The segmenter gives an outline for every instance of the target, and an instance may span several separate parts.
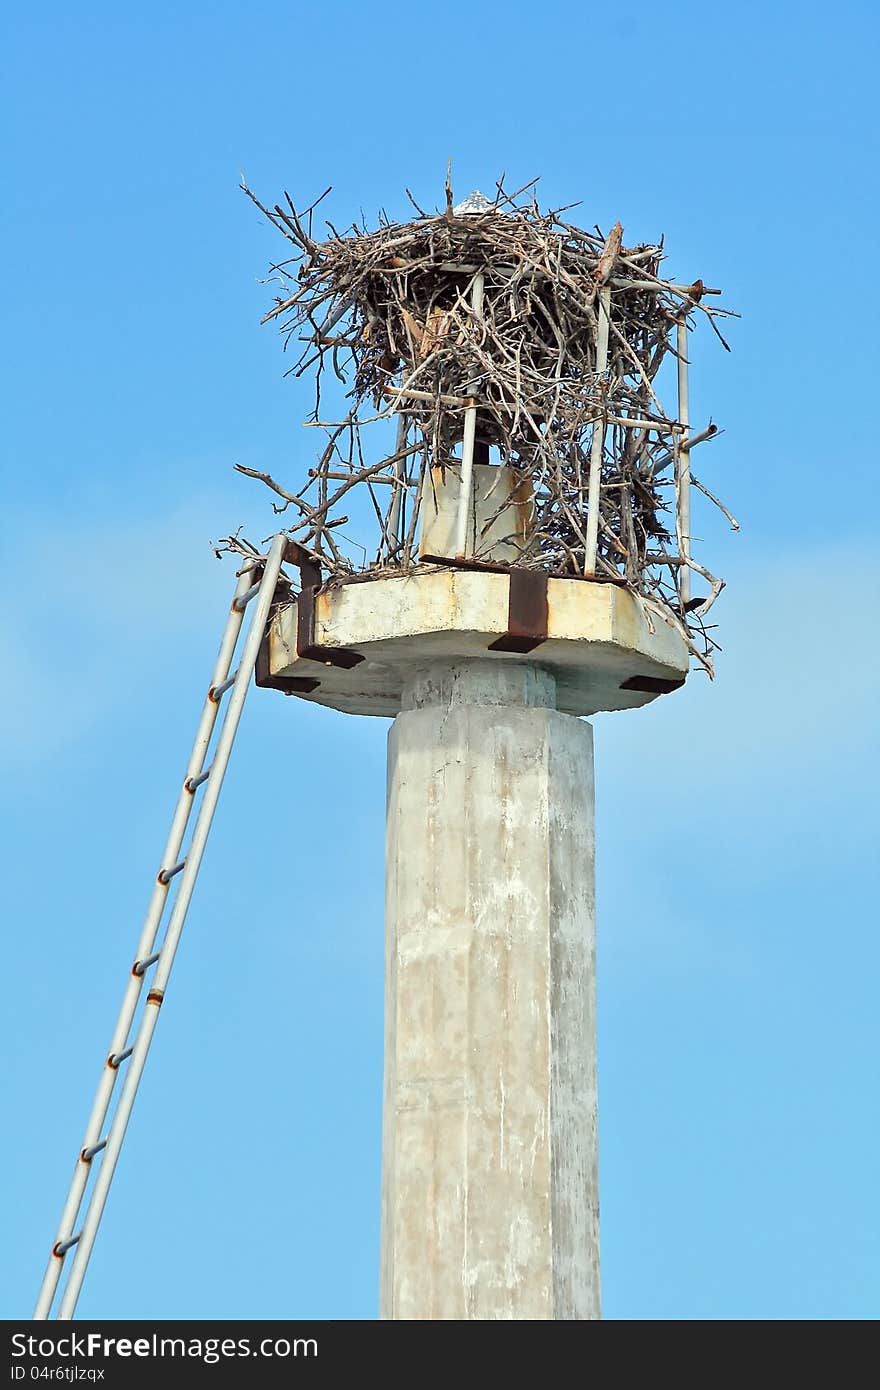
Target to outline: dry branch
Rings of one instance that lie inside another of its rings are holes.
[[[360,228],[319,241],[313,235],[310,210],[300,214],[288,197],[270,209],[244,190],[293,247],[292,258],[273,269],[280,284],[275,305],[264,319],[277,321],[287,346],[302,344],[290,372],[316,368],[315,425],[319,423],[321,372],[329,365],[349,387],[351,414],[333,426],[323,456],[296,493],[255,470],[239,470],[260,479],[301,515],[290,529],[340,577],[360,570],[339,535],[331,536],[340,499],[359,483],[368,488],[381,535],[373,566],[394,571],[414,566],[420,501],[433,467],[458,468],[454,452],[466,426],[482,444],[492,446],[533,503],[521,563],[564,577],[591,571],[594,534],[596,581],[624,583],[676,626],[708,670],[713,644],[701,620],[723,584],[683,551],[674,505],[674,465],[684,426],[661,407],[654,383],[679,321],[730,313],[703,300],[718,293],[697,280],[687,285],[661,279],[662,245],[625,246],[619,222],[607,236],[584,231],[537,207],[530,185],[509,197],[499,185],[495,202],[455,209],[448,175],[442,213],[418,215],[413,221]],[[363,461],[362,426],[398,411],[406,411],[396,454],[370,466]],[[682,601],[682,569],[704,577],[710,590],[698,608]],[[591,460],[596,510],[590,527],[588,501]],[[694,478],[694,484],[736,524],[718,499]],[[712,426],[688,440],[690,447],[716,432]],[[372,483],[394,484],[378,500]]]

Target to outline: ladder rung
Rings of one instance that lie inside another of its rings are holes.
[[[57,1242],[53,1249],[53,1253],[60,1258],[64,1256],[66,1252],[78,1243],[81,1233],[78,1233],[65,1240]]]
[[[158,876],[158,881],[166,886],[174,876],[183,870],[187,859],[183,859],[171,868],[162,869]]]
[[[105,1148],[108,1141],[106,1137],[95,1144],[84,1148],[81,1153],[82,1162],[91,1162],[95,1155]]]
[[[236,611],[241,612],[245,609],[249,602],[256,596],[260,589],[261,585],[261,581],[253,585],[236,599],[234,600],[233,607]]]
[[[224,693],[234,685],[237,675],[236,671],[224,681],[210,688],[209,693],[209,698],[212,702],[217,703]]]
[[[197,788],[207,780],[210,774],[211,768],[209,767],[197,776],[188,778],[184,784],[185,789],[190,793],[194,793]]]
[[[109,1064],[115,1071],[122,1062],[132,1055],[133,1047],[130,1046],[118,1053],[111,1054],[108,1060]]]
[[[157,952],[142,960],[135,961],[132,973],[139,977],[143,975],[147,969],[159,959],[159,952]]]

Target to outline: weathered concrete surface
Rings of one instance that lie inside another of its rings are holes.
[[[469,557],[479,553],[480,559],[507,564],[516,564],[526,551],[526,537],[533,528],[534,504],[529,479],[517,479],[513,470],[499,465],[474,464],[464,553]],[[420,536],[420,555],[455,557],[455,537],[460,489],[460,473],[455,464],[431,469],[431,487],[426,490],[422,505],[422,522]]]
[[[351,713],[394,717],[403,706],[404,689],[417,669],[431,662],[457,662],[485,658],[502,665],[520,662],[519,655],[488,652],[489,645],[507,630],[509,608],[509,575],[419,567],[418,571],[332,587],[317,595],[315,640],[326,646],[352,648],[366,659],[351,669],[332,667],[296,655],[297,613],[295,603],[276,613],[269,635],[269,668],[272,675],[310,678],[319,681],[317,688],[298,697]],[[532,656],[554,674],[557,685],[557,707],[566,713],[582,715],[643,706],[661,693],[650,682],[682,682],[687,675],[689,656],[682,636],[658,615],[649,616],[635,595],[616,585],[552,578],[548,582],[547,638]],[[648,679],[649,688],[632,689],[632,679]]]
[[[556,710],[554,677],[522,659],[505,667],[489,661],[426,668],[410,680],[389,739],[386,914],[387,934],[381,1317],[398,1319],[598,1319],[599,1314],[594,947],[594,830],[592,732],[589,725]]]

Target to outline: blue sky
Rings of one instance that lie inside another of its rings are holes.
[[[311,460],[308,386],[284,381],[280,341],[258,322],[268,294],[257,282],[279,245],[237,188],[240,169],[260,194],[310,200],[332,182],[328,217],[406,213],[403,185],[433,204],[451,156],[457,193],[540,177],[545,203],[579,200],[582,224],[623,222],[629,240],[666,234],[670,273],[719,285],[740,313],[729,357],[707,332],[694,347],[692,415],[724,426],[700,470],[743,522],[740,537],[703,512],[706,559],[730,583],[716,610],[723,649],[714,686],[695,674],[684,691],[633,715],[597,717],[600,1114],[604,1306],[609,1319],[871,1319],[880,1307],[878,1080],[876,403],[874,397],[878,18],[868,3],[606,6],[447,3],[443,9],[158,3],[20,6],[5,17],[3,481],[5,601],[0,610],[2,814],[6,919],[0,1174],[6,1196],[0,1314],[29,1314],[129,965],[233,579],[208,543],[240,525],[257,538],[273,529],[267,498],[231,468],[238,461],[294,480]],[[262,692],[251,697],[150,1063],[79,1310],[83,1317],[376,1317],[382,1043],[382,882],[385,721],[359,721]]]

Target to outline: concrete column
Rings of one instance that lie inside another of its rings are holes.
[[[594,812],[591,726],[556,710],[554,678],[535,664],[489,659],[427,668],[410,680],[389,738],[386,881],[386,1004],[381,1283],[380,1317],[395,1319],[589,1320],[599,1318],[594,932]]]

